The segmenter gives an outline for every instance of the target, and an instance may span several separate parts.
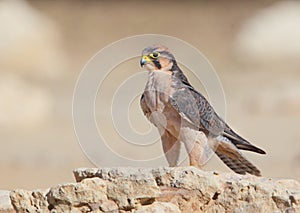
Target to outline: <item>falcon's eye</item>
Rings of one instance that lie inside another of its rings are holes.
[[[158,58],[160,54],[159,52],[154,52],[150,54],[150,57],[153,58]]]

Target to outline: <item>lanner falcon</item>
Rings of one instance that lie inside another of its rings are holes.
[[[247,150],[262,154],[266,152],[251,144],[236,133],[229,127],[223,119],[219,117],[212,107],[203,95],[197,91],[189,82],[178,65],[172,53],[165,46],[150,46],[143,50],[140,64],[148,70],[148,80],[146,84],[144,92],[141,97],[140,102],[141,107],[146,117],[157,127],[161,137],[164,152],[167,160],[170,166],[176,166],[178,163],[181,141],[185,145],[189,158],[190,165],[200,168],[208,161],[213,151],[230,169],[239,174],[244,174],[249,173],[257,176],[261,175],[260,170],[245,158],[240,150]]]

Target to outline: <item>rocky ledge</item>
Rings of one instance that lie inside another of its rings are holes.
[[[61,184],[46,190],[36,190],[30,191],[18,189],[9,193],[10,199],[13,209],[9,209],[6,203],[7,212],[98,212],[217,212],[300,212],[300,183],[294,180],[282,179],[275,179],[248,175],[244,176],[232,173],[205,172],[192,167],[179,167],[175,168],[164,167],[160,168],[82,168],[74,171],[76,183],[71,183]],[[6,204],[0,203],[0,211],[2,206]]]

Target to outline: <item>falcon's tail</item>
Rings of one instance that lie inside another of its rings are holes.
[[[223,137],[219,138],[218,136],[218,146],[215,152],[222,161],[231,169],[235,172],[243,175],[247,173],[258,176],[261,176],[260,170],[245,158],[242,153],[238,150],[238,148],[233,145],[227,138]]]

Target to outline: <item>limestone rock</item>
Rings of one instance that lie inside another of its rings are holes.
[[[163,167],[154,169],[140,168],[112,168],[90,169],[78,169],[73,172],[77,181],[81,181],[87,178],[98,177],[109,180],[121,178],[130,179],[153,179],[159,187],[161,194],[155,200],[163,202],[169,202],[174,204],[179,207],[182,212],[252,212],[257,211],[261,212],[288,211],[300,211],[299,204],[300,188],[300,184],[293,180],[278,180],[269,178],[259,177],[248,175],[244,176],[232,173],[205,172],[192,167],[178,167],[176,168]]]
[[[108,186],[108,197],[113,200],[117,203],[120,209],[125,209],[129,210],[135,208],[140,205],[150,204],[154,202],[155,198],[159,196],[160,191],[153,176],[149,171],[145,173],[145,169],[127,168],[103,168],[98,170],[92,169],[88,169],[88,171],[82,170],[78,170],[74,171],[76,181],[80,181],[88,177],[92,177],[92,176],[101,178],[110,182]]]
[[[89,179],[86,179],[79,183],[69,183],[61,185],[51,188],[47,196],[49,204],[49,209],[52,211],[63,212],[70,211],[74,211],[85,212],[101,210],[106,211],[110,211],[117,210],[118,206],[113,202],[108,200],[107,195],[107,182],[98,178],[93,178]]]
[[[120,209],[128,210],[133,209],[139,206],[140,205],[145,205],[150,204],[154,202],[156,197],[158,197],[160,193],[160,191],[155,182],[154,179],[147,179],[143,180],[138,180],[134,181],[130,180],[116,180],[112,182],[112,183],[108,185],[108,196],[110,199],[115,201],[118,205]]]
[[[18,212],[27,212],[31,213],[38,212],[48,212],[48,203],[46,197],[46,191],[38,190],[30,191],[19,189],[15,190],[10,193],[10,197],[12,204],[14,208]]]
[[[163,167],[159,168],[122,168],[78,169],[73,172],[78,183],[68,183],[59,185],[45,191],[35,190],[36,191],[14,190],[10,195],[14,209],[19,212],[138,212],[248,212],[300,212],[300,183],[296,181],[292,180],[275,179],[248,175],[244,176],[232,173],[205,172],[192,167],[180,167],[174,168]]]
[[[9,196],[10,192],[5,190],[0,190],[0,212],[4,213],[8,213],[15,212],[11,203],[10,198]]]
[[[162,213],[160,212],[169,213],[179,213],[181,212],[179,208],[175,205],[171,203],[163,202],[156,202],[151,205],[149,205],[143,206],[135,211],[135,213]]]

